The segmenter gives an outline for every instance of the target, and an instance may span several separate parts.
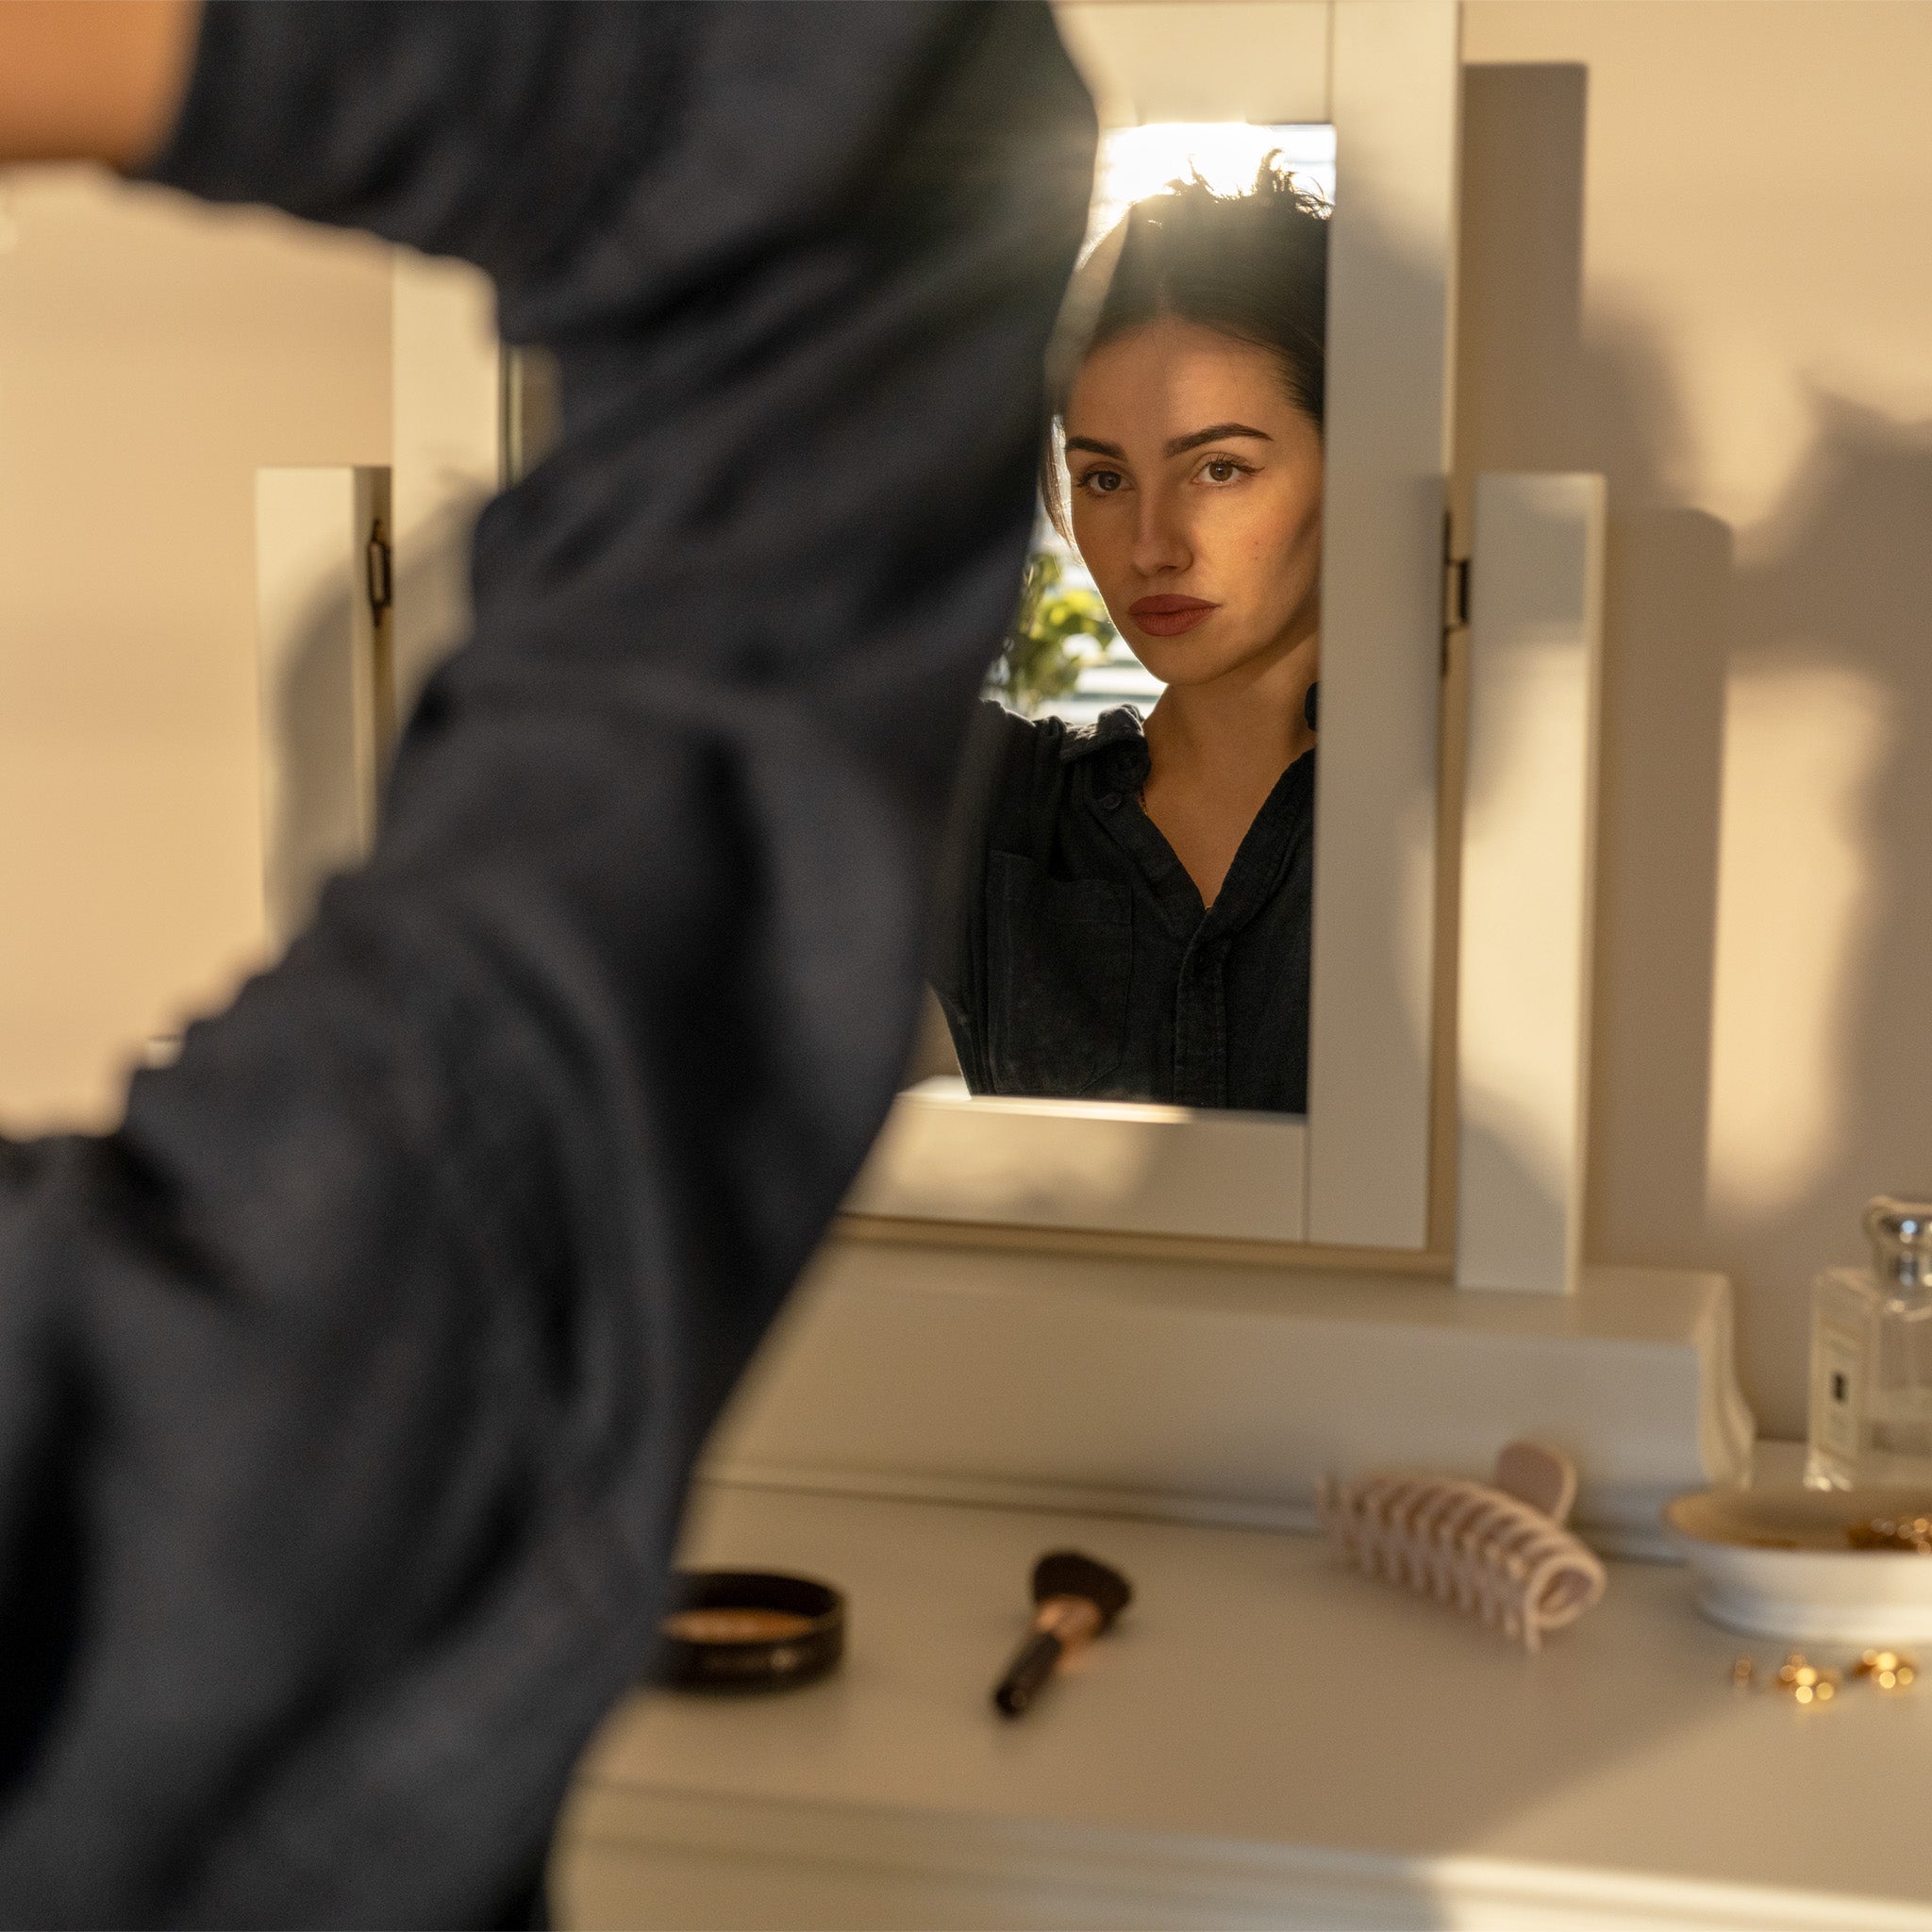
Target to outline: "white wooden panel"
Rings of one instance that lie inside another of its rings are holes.
[[[325,877],[359,859],[373,836],[391,699],[386,658],[368,590],[368,547],[375,523],[388,518],[389,473],[383,469],[341,467],[261,468],[256,477],[256,535],[265,906],[269,936],[282,944],[308,920]]]
[[[1457,8],[1448,0],[1340,0],[1334,15],[1331,106],[1338,140],[1336,214],[1331,244],[1321,703],[1310,1039],[1308,1236],[1314,1242],[1418,1248],[1426,1242],[1443,515],[1446,503],[1459,84]]]
[[[1575,1298],[1446,1291],[1439,1282],[1374,1274],[1108,1259],[834,1241],[816,1262],[707,1450],[707,1469],[724,1477],[800,1488],[1308,1527],[1324,1476],[1399,1464],[1487,1477],[1500,1444],[1519,1435],[1555,1441],[1574,1457],[1582,1477],[1576,1519],[1599,1542],[1663,1554],[1659,1510],[1673,1493],[1744,1475],[1755,1426],[1735,1383],[1730,1288],[1721,1276],[1689,1272],[1594,1269]]]
[[[934,1079],[903,1094],[845,1204],[849,1211],[972,1223],[1229,1236],[1281,1241],[1300,1241],[1306,1233],[1302,1184],[1307,1129],[1300,1118],[1180,1108],[1011,1098],[970,1098],[958,1079]]]
[[[1181,0],[1181,4],[1106,4],[1106,0],[1060,0],[1055,10],[1064,42],[1093,93],[1105,126],[1167,122],[1244,121],[1257,125],[1327,122],[1330,0]]]
[[[394,624],[399,697],[407,708],[436,664],[467,635],[469,626],[469,538],[477,512],[505,479],[504,389],[501,349],[495,332],[493,286],[482,272],[466,263],[397,250],[392,299],[392,388],[396,579]]]
[[[580,1787],[552,1864],[552,1893],[564,1932],[904,1932],[908,1926],[1008,1932],[1173,1932],[1176,1926],[1212,1926],[1219,1932],[1932,1932],[1932,1907],[1891,1898],[1690,1880],[1672,1871],[1640,1874],[1481,1857],[1389,1857],[1344,1847],[1233,1844],[1216,1836],[1111,1831],[991,1807],[966,1818],[887,1802],[871,1810],[815,1800],[749,1802],[737,1791],[678,1786],[675,1774],[645,1783],[626,1773]],[[1074,1766],[1069,1789],[1107,1782],[1097,1765]],[[1346,1655],[1360,1637],[1342,1616],[1333,1627],[1337,1650]],[[1111,1524],[1056,1525],[1104,1542]],[[1333,1746],[1362,1748],[1362,1733],[1339,1726]],[[1653,1612],[1658,1631],[1672,1627],[1667,1589]],[[1293,1549],[1297,1564],[1320,1563],[1320,1549]],[[632,1703],[617,1723],[649,1722]],[[1737,1826],[1746,1836],[1762,1824],[1748,1813]],[[1083,1662],[1083,1674],[1106,1668],[1098,1655]],[[1291,1719],[1284,1733],[1305,1737],[1306,1725]],[[1286,1673],[1267,1657],[1271,1685]],[[1366,1725],[1377,1740],[1398,1732]]]
[[[1475,481],[1470,648],[1470,716],[1459,941],[1459,1116],[1457,1282],[1458,1286],[1571,1292],[1581,1269],[1590,1039],[1590,974],[1606,499],[1601,476],[1481,475]]]

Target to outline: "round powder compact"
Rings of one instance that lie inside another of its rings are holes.
[[[833,1587],[808,1578],[776,1573],[707,1571],[674,1573],[653,1677],[660,1684],[677,1688],[737,1691],[767,1691],[811,1682],[831,1671],[842,1657],[845,1621],[844,1599]]]

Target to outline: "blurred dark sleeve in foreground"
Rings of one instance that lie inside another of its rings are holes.
[[[193,1029],[175,1069],[139,1076],[119,1134],[0,1149],[0,1913],[9,1923],[486,1925],[526,1913],[569,1768],[645,1652],[684,1485],[703,1433],[834,1208],[888,1104],[914,1015],[929,863],[972,701],[1009,614],[1030,525],[1041,355],[1085,214],[1092,115],[1041,6],[214,6],[185,107],[154,178],[468,258],[496,277],[506,338],[549,344],[562,366],[565,434],[557,455],[485,512],[475,545],[476,636],[433,681],[404,741],[373,861],[328,890],[315,926],[224,1016]]]

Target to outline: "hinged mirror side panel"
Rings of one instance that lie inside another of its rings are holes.
[[[391,643],[391,473],[387,467],[312,466],[261,468],[256,474],[256,554],[264,907],[268,938],[279,949],[307,923],[327,876],[359,862],[374,837],[378,793],[394,731],[394,695]]]
[[[1322,1244],[1422,1249],[1427,1241],[1443,514],[1449,457],[1460,83],[1458,8],[1446,0],[1338,0],[1333,16],[1331,102],[1337,135],[1338,210],[1331,248],[1321,715],[1310,1039],[1307,1239]]]
[[[1590,1001],[1607,490],[1599,475],[1482,475],[1476,478],[1470,639],[1469,721],[1459,929],[1457,1286],[1568,1294],[1580,1282],[1587,1145]]]

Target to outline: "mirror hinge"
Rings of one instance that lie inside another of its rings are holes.
[[[392,552],[382,520],[378,518],[373,522],[366,548],[366,587],[372,612],[378,622],[391,605],[393,592]]]
[[[1445,676],[1448,669],[1450,637],[1455,631],[1466,628],[1469,623],[1470,575],[1471,565],[1469,557],[1457,558],[1453,553],[1450,518],[1445,515],[1443,526],[1443,562],[1441,621],[1441,671]]]

